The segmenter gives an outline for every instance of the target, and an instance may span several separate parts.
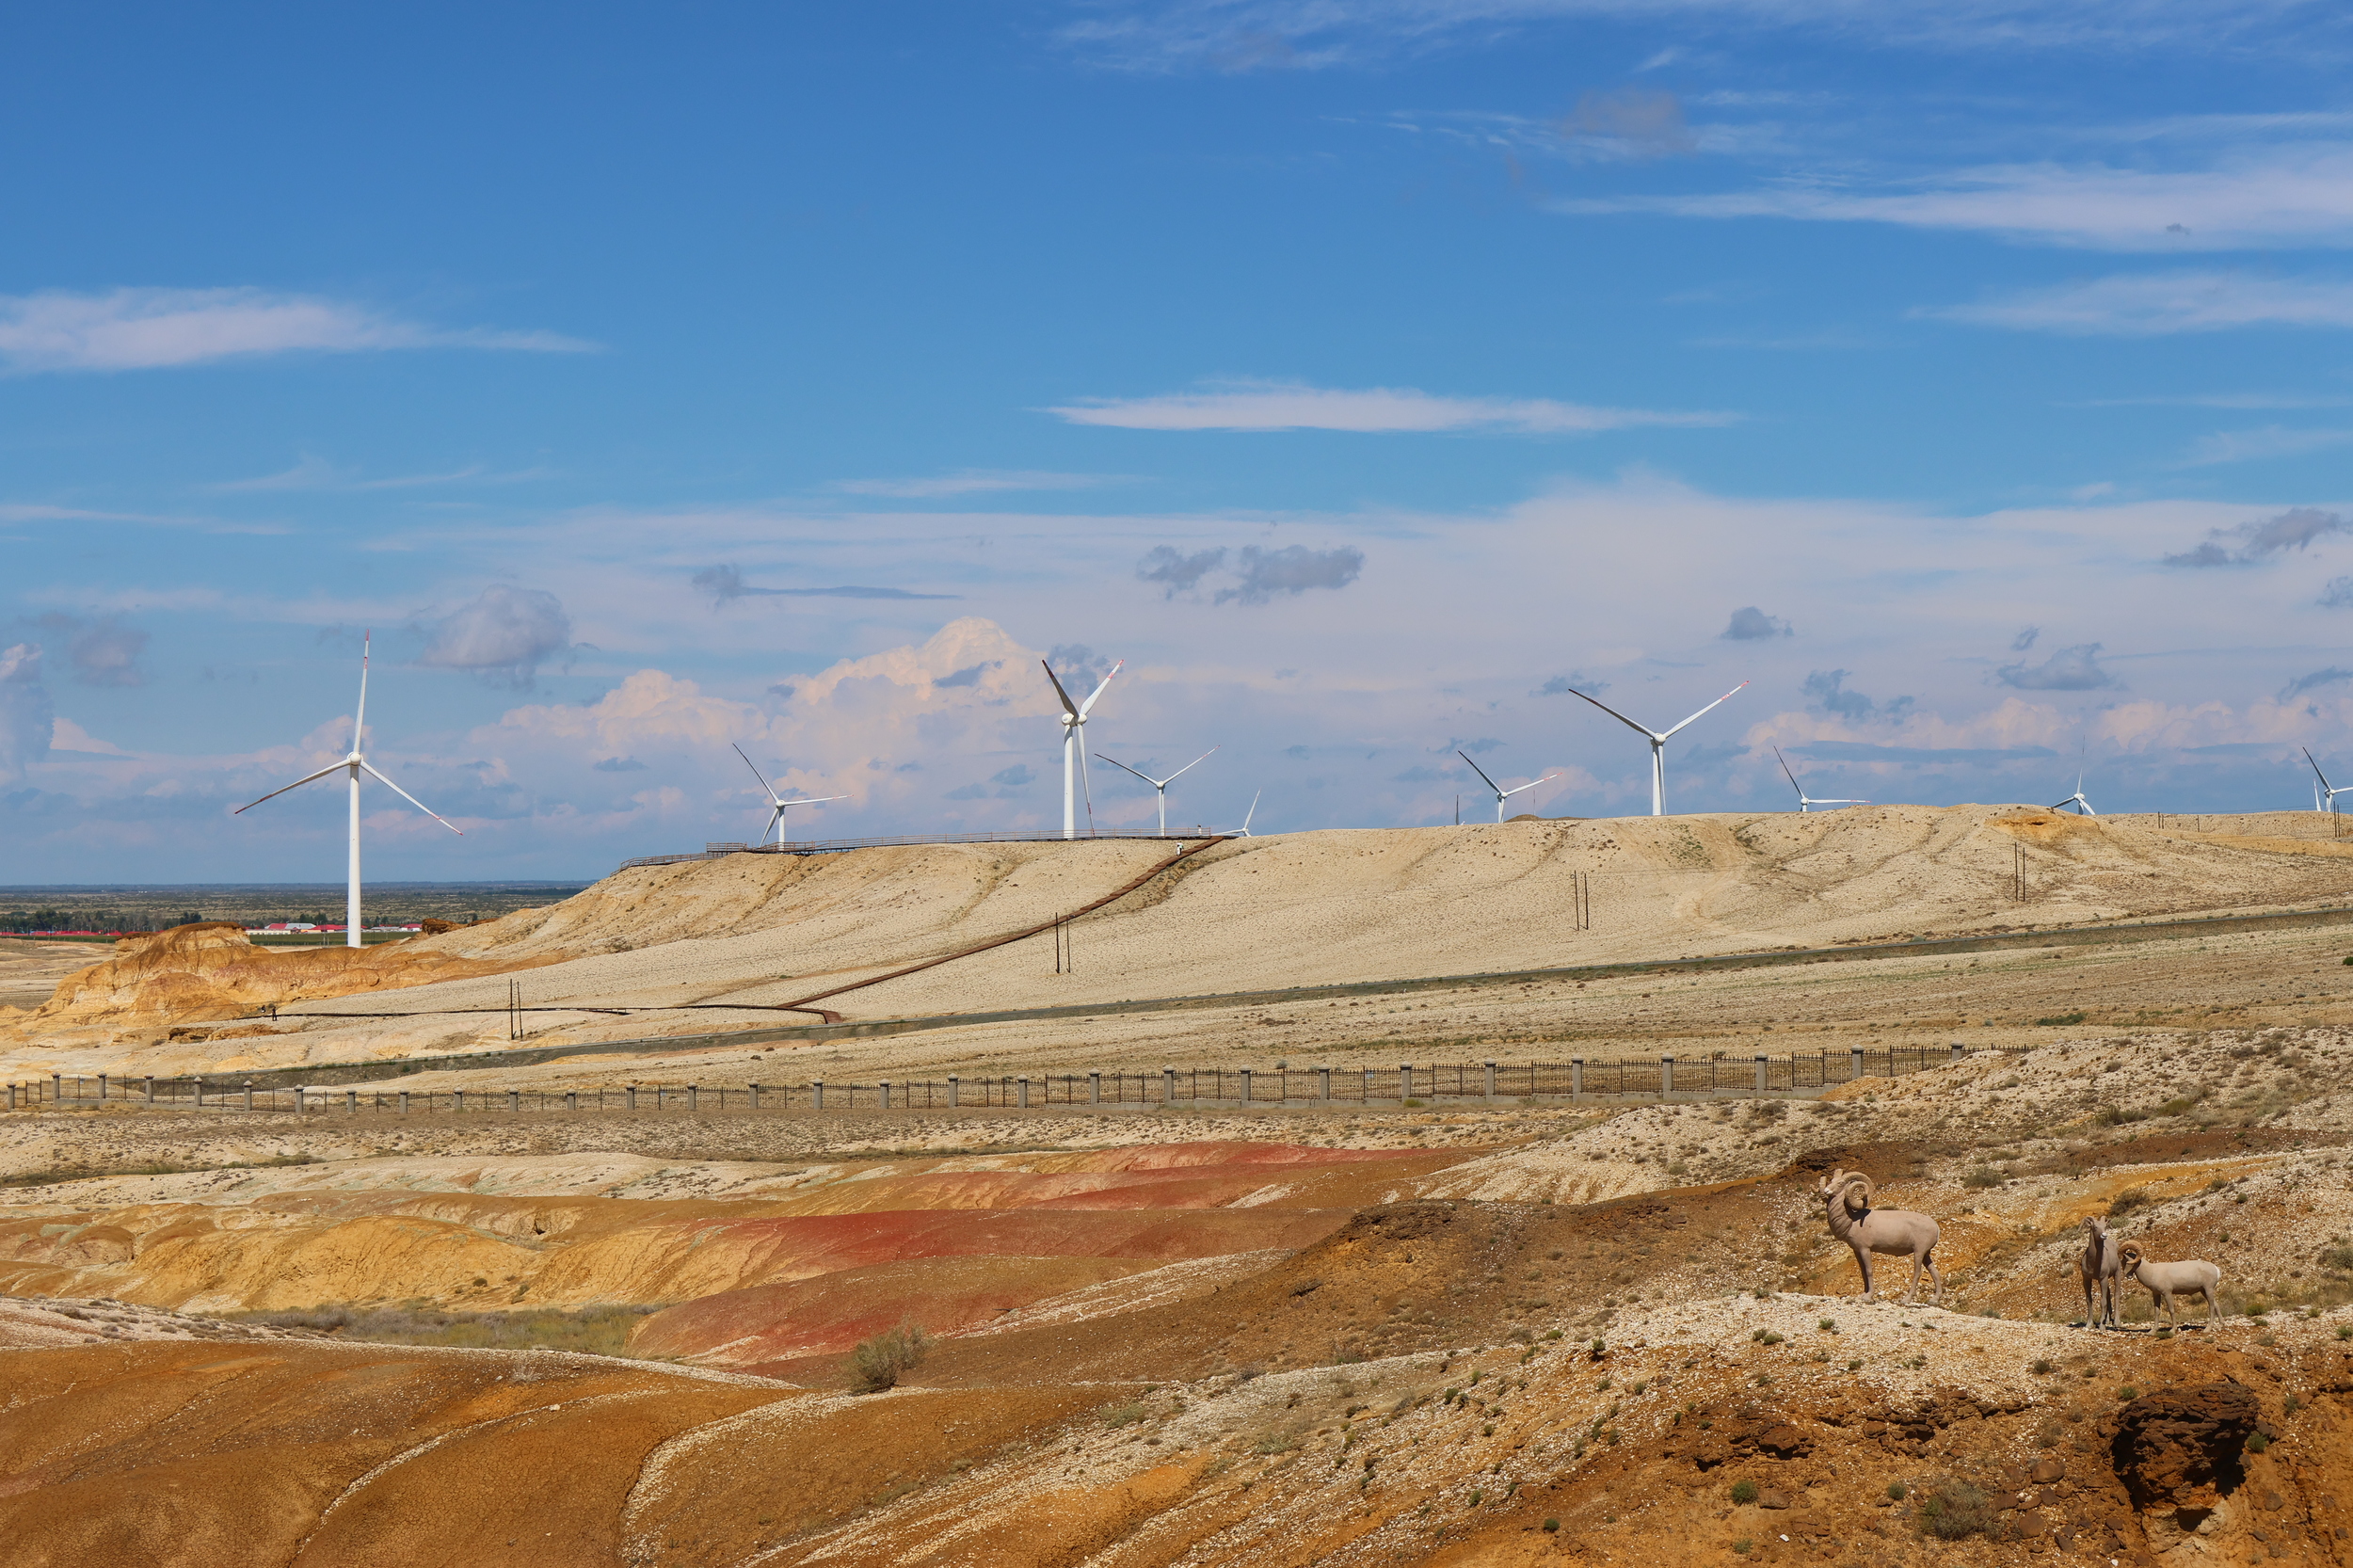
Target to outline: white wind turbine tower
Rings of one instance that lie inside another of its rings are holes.
[[[1567,689],[1646,737],[1652,750],[1653,816],[1663,816],[1664,784],[1663,752],[1665,741],[1751,683],[1745,680],[1729,692],[1663,732],[1654,731],[1609,708],[1593,697],[1572,688]]]
[[[774,831],[780,845],[785,841],[783,827],[785,812],[789,807],[824,803],[848,797],[813,797],[791,800],[781,798],[739,746],[735,745],[739,755],[759,779],[771,803],[773,812],[759,842],[765,845],[769,831]]]
[[[430,810],[366,762],[362,752],[370,635],[363,632],[362,672],[350,753],[344,759],[237,808],[236,814],[337,771],[347,771],[349,800],[348,870],[346,910],[346,946],[362,948],[360,846],[360,773],[365,773],[460,837],[463,833]]]
[[[1214,745],[1209,751],[1171,774],[1167,779],[1156,779],[1104,754],[1096,753],[1112,765],[1129,773],[1154,787],[1158,803],[1159,837],[1166,838],[1165,791],[1168,784],[1219,748]]]
[[[1458,750],[1458,754],[1481,778],[1495,794],[1497,805],[1497,822],[1503,823],[1504,803],[1511,796],[1562,776],[1556,773],[1507,791],[1495,783],[1465,752]]]
[[[2096,817],[2097,813],[2086,797],[2083,792],[2085,766],[2083,760],[2079,756],[2079,772],[2076,789],[2072,795],[2054,805],[2051,809],[2061,809],[2073,804],[2080,815]]]
[[[2344,787],[2331,787],[2308,749],[2301,748],[2316,776],[2315,796],[2315,810],[2335,813],[2333,802],[2336,793],[2353,792],[2353,786]]]
[[[1263,791],[1254,792],[1252,803],[1241,825],[1237,829],[1219,832],[1218,837],[1252,837],[1250,824],[1255,815],[1255,809]]]
[[[1075,704],[1048,664],[1040,660],[1064,709],[1061,721],[1064,731],[1064,838],[1076,838],[1076,787],[1085,787],[1089,820],[1092,826],[1091,786],[1085,779],[1086,767],[1082,729],[1092,708],[1125,663],[1117,661],[1084,702]]]
[[[1807,796],[1776,745],[1774,751],[1783,770],[1796,792],[1801,804],[1801,813],[1809,812],[1813,806],[1830,806],[1849,804],[1868,804],[1868,800],[1853,799],[1818,799]]]

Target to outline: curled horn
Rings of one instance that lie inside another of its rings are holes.
[[[1839,1190],[1848,1174],[1842,1166],[1834,1166],[1822,1177],[1817,1191],[1820,1194],[1827,1195]]]
[[[1850,1211],[1863,1212],[1870,1208],[1874,1195],[1874,1186],[1867,1175],[1858,1171],[1844,1174],[1841,1189],[1846,1206]],[[1858,1186],[1861,1190],[1859,1202],[1855,1190]]]
[[[2144,1256],[2140,1242],[2128,1240],[2122,1243],[2118,1252],[2119,1260],[2125,1273],[2131,1273]]]

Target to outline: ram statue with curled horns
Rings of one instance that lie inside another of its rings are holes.
[[[1823,1202],[1831,1234],[1851,1247],[1863,1277],[1865,1301],[1875,1300],[1873,1255],[1912,1257],[1913,1265],[1911,1286],[1904,1299],[1907,1305],[1915,1300],[1924,1271],[1934,1289],[1936,1305],[1942,1304],[1942,1282],[1930,1256],[1941,1235],[1936,1222],[1925,1213],[1873,1208],[1873,1184],[1865,1174],[1835,1168],[1821,1180],[1816,1193]]]

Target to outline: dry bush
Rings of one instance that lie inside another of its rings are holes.
[[[855,1392],[876,1393],[894,1388],[904,1376],[920,1365],[933,1344],[933,1336],[910,1320],[859,1343],[852,1353]]]
[[[506,1350],[541,1349],[616,1356],[626,1355],[630,1335],[652,1306],[601,1306],[574,1310],[535,1309],[502,1312],[447,1312],[412,1303],[397,1307],[323,1306],[310,1309],[222,1315],[227,1319],[281,1328],[308,1330],[357,1341]]]
[[[1921,1532],[1941,1540],[1955,1541],[1991,1532],[1996,1522],[1996,1510],[1984,1493],[1965,1480],[1948,1479],[1941,1482],[1918,1503],[1914,1518]]]

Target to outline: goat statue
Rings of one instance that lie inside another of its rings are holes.
[[[1864,1173],[1833,1169],[1820,1183],[1817,1194],[1824,1201],[1826,1217],[1832,1234],[1851,1247],[1863,1277],[1865,1301],[1876,1299],[1872,1255],[1910,1256],[1915,1264],[1905,1304],[1913,1303],[1924,1272],[1934,1288],[1936,1305],[1942,1304],[1942,1283],[1930,1256],[1941,1234],[1934,1219],[1914,1211],[1872,1208],[1873,1184]]]
[[[2172,1326],[2181,1327],[2181,1317],[2174,1299],[2177,1294],[2201,1293],[2206,1301],[2209,1327],[2218,1319],[2217,1287],[2222,1273],[2217,1265],[2201,1260],[2161,1262],[2146,1258],[2138,1241],[2127,1241],[2121,1244],[2119,1256],[2121,1277],[2136,1280],[2149,1289],[2155,1303],[2166,1314]]]
[[[2080,1280],[2087,1303],[2086,1326],[2094,1329],[2118,1327],[2117,1296],[2121,1288],[2121,1268],[2116,1240],[2110,1237],[2105,1219],[2094,1216],[2084,1219],[2087,1241],[2079,1259]]]

